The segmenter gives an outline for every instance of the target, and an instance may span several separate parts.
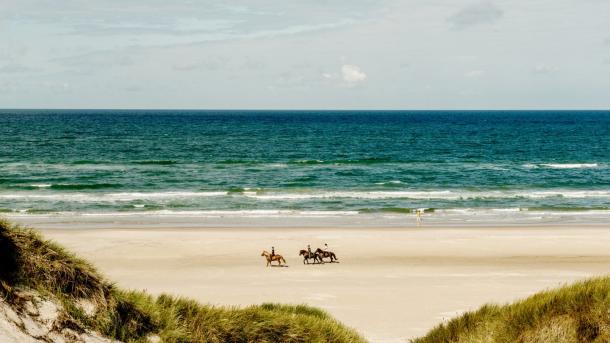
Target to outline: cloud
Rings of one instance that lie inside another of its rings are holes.
[[[478,78],[484,75],[485,73],[485,71],[481,70],[473,70],[466,72],[464,75],[469,78]]]
[[[537,64],[533,69],[533,73],[539,75],[544,75],[553,73],[555,70],[555,69],[545,64]]]
[[[482,24],[492,24],[503,16],[503,11],[490,2],[479,2],[466,6],[447,19],[453,29],[463,29]]]
[[[0,67],[0,73],[24,73],[34,71],[34,69],[18,64],[9,64],[4,66]]]
[[[367,79],[367,75],[356,65],[347,64],[343,65],[341,70],[342,72],[343,80],[347,82],[348,84],[353,85],[363,82]]]
[[[0,61],[14,61],[18,60],[22,58],[26,55],[28,51],[27,47],[21,44],[10,43],[2,42],[2,45],[0,45]]]

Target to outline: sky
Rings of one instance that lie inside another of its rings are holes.
[[[610,109],[610,0],[377,0],[188,1],[178,0],[0,0],[0,108],[286,109]]]

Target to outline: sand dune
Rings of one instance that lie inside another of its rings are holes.
[[[44,235],[57,241],[98,266],[101,271],[124,287],[149,290],[154,293],[168,292],[195,298],[204,302],[226,305],[244,305],[264,302],[305,303],[326,309],[343,322],[357,329],[373,342],[404,342],[406,338],[423,334],[434,325],[466,310],[473,309],[486,302],[503,302],[526,296],[537,291],[589,276],[605,274],[610,270],[610,230],[603,226],[574,227],[452,228],[387,229],[285,228],[263,229],[259,228],[145,229],[113,229],[113,223],[107,223],[107,228],[87,229],[43,229]],[[341,263],[305,266],[296,253],[308,243],[318,247],[326,243],[338,254]],[[289,268],[266,268],[260,253],[272,245],[288,260]]]

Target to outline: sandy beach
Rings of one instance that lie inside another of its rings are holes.
[[[422,334],[438,323],[488,302],[505,302],[524,297],[541,290],[591,276],[607,274],[610,269],[610,227],[604,225],[532,226],[458,228],[454,227],[367,228],[297,227],[181,228],[159,225],[147,229],[122,227],[109,221],[84,230],[74,223],[67,226],[38,224],[43,234],[92,262],[110,279],[127,288],[144,289],[156,294],[165,292],[190,297],[211,304],[241,306],[266,302],[303,303],[323,308],[348,325],[355,328],[373,342],[402,342]],[[340,263],[304,266],[297,253],[309,243],[315,248],[326,243],[338,255]],[[273,246],[288,260],[288,268],[267,268],[260,252]]]

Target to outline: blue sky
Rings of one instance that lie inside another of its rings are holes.
[[[610,107],[610,0],[497,0],[493,1],[441,0],[366,1],[360,0],[258,1],[58,0],[3,0],[0,4],[0,108],[192,108],[347,109],[474,109],[574,108],[595,109]]]

